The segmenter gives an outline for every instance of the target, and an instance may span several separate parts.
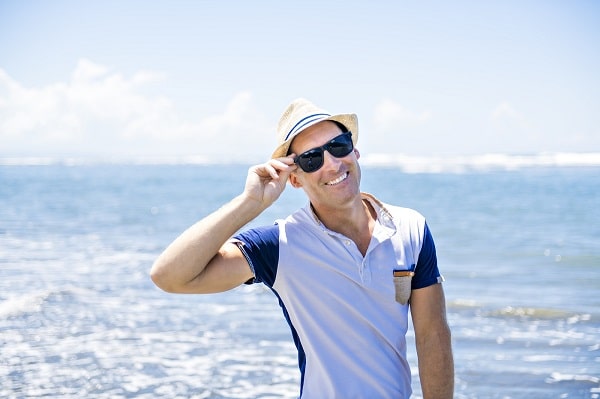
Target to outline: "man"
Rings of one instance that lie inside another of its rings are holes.
[[[354,147],[358,138],[357,116],[353,114],[331,115],[305,99],[299,99],[289,104],[278,125],[279,143],[270,161],[250,168],[243,193],[184,232],[158,258],[151,271],[152,280],[165,291],[180,293],[213,293],[225,291],[244,283],[262,282],[271,288],[278,297],[296,344],[301,374],[300,397],[304,399],[343,398],[408,398],[411,394],[411,371],[406,359],[406,335],[409,305],[414,326],[421,384],[425,399],[452,398],[454,373],[449,328],[446,320],[445,303],[433,240],[424,218],[415,211],[381,203],[375,197],[360,192],[361,171],[358,162],[361,153]],[[308,205],[272,226],[256,228],[232,236],[277,200],[288,182],[294,187],[303,189],[309,200]]]

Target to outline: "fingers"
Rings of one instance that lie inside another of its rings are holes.
[[[249,198],[257,201],[264,207],[270,206],[279,196],[285,188],[289,176],[297,167],[292,156],[272,159],[262,164],[256,165],[250,168],[247,178],[245,188],[245,194]]]
[[[294,157],[292,153],[291,155],[286,157],[273,159],[269,161],[276,169],[287,174],[287,175],[296,169],[297,169],[297,166],[294,161]]]
[[[288,156],[279,158],[274,158],[268,161],[267,163],[271,163],[271,164],[280,166],[283,170],[284,169],[288,167],[292,167],[295,169],[296,166],[294,162],[295,157],[293,153]]]
[[[279,158],[275,158],[268,161],[264,164],[257,166],[257,172],[265,177],[268,176],[275,180],[279,180],[280,176],[286,179],[292,171],[293,172],[298,166],[294,163],[294,159],[293,154],[286,157]]]

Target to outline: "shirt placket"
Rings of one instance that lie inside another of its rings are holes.
[[[365,278],[369,279],[370,275],[366,277],[366,273],[364,271],[364,259],[354,241],[343,235],[335,232],[330,231],[329,234],[331,235],[341,242],[343,246],[347,252],[351,257],[353,261],[354,266],[362,283],[366,283]]]
[[[318,219],[314,213],[312,213],[315,221],[322,231],[337,240],[341,241],[345,249],[351,256],[353,260],[362,284],[369,284],[372,278],[371,274],[370,261],[372,251],[385,240],[391,237],[394,233],[394,229],[390,227],[392,223],[390,218],[387,212],[381,212],[377,203],[376,208],[378,213],[378,217],[374,229],[370,244],[364,257],[362,255],[354,241],[342,234],[327,229]]]
[[[391,221],[387,214],[383,212],[379,212],[379,216],[374,228],[370,244],[364,257],[362,260],[362,269],[361,276],[365,284],[371,283],[372,271],[371,264],[374,258],[374,254],[378,247],[384,242],[392,237],[395,231],[395,228],[390,227]]]

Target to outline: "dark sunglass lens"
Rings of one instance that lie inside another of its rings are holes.
[[[314,150],[300,155],[298,159],[298,164],[304,171],[309,173],[318,170],[322,166],[323,162],[323,155],[324,155],[322,150]]]
[[[340,136],[329,143],[328,150],[333,156],[338,158],[343,157],[347,155],[351,152],[353,148],[353,144],[350,137],[346,135]]]

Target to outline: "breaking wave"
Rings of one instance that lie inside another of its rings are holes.
[[[600,153],[541,153],[530,155],[489,154],[466,156],[439,156],[423,157],[417,156],[381,154],[368,155],[362,158],[363,165],[377,167],[391,167],[398,168],[407,173],[462,173],[466,172],[504,170],[506,171],[540,167],[600,167]]]

